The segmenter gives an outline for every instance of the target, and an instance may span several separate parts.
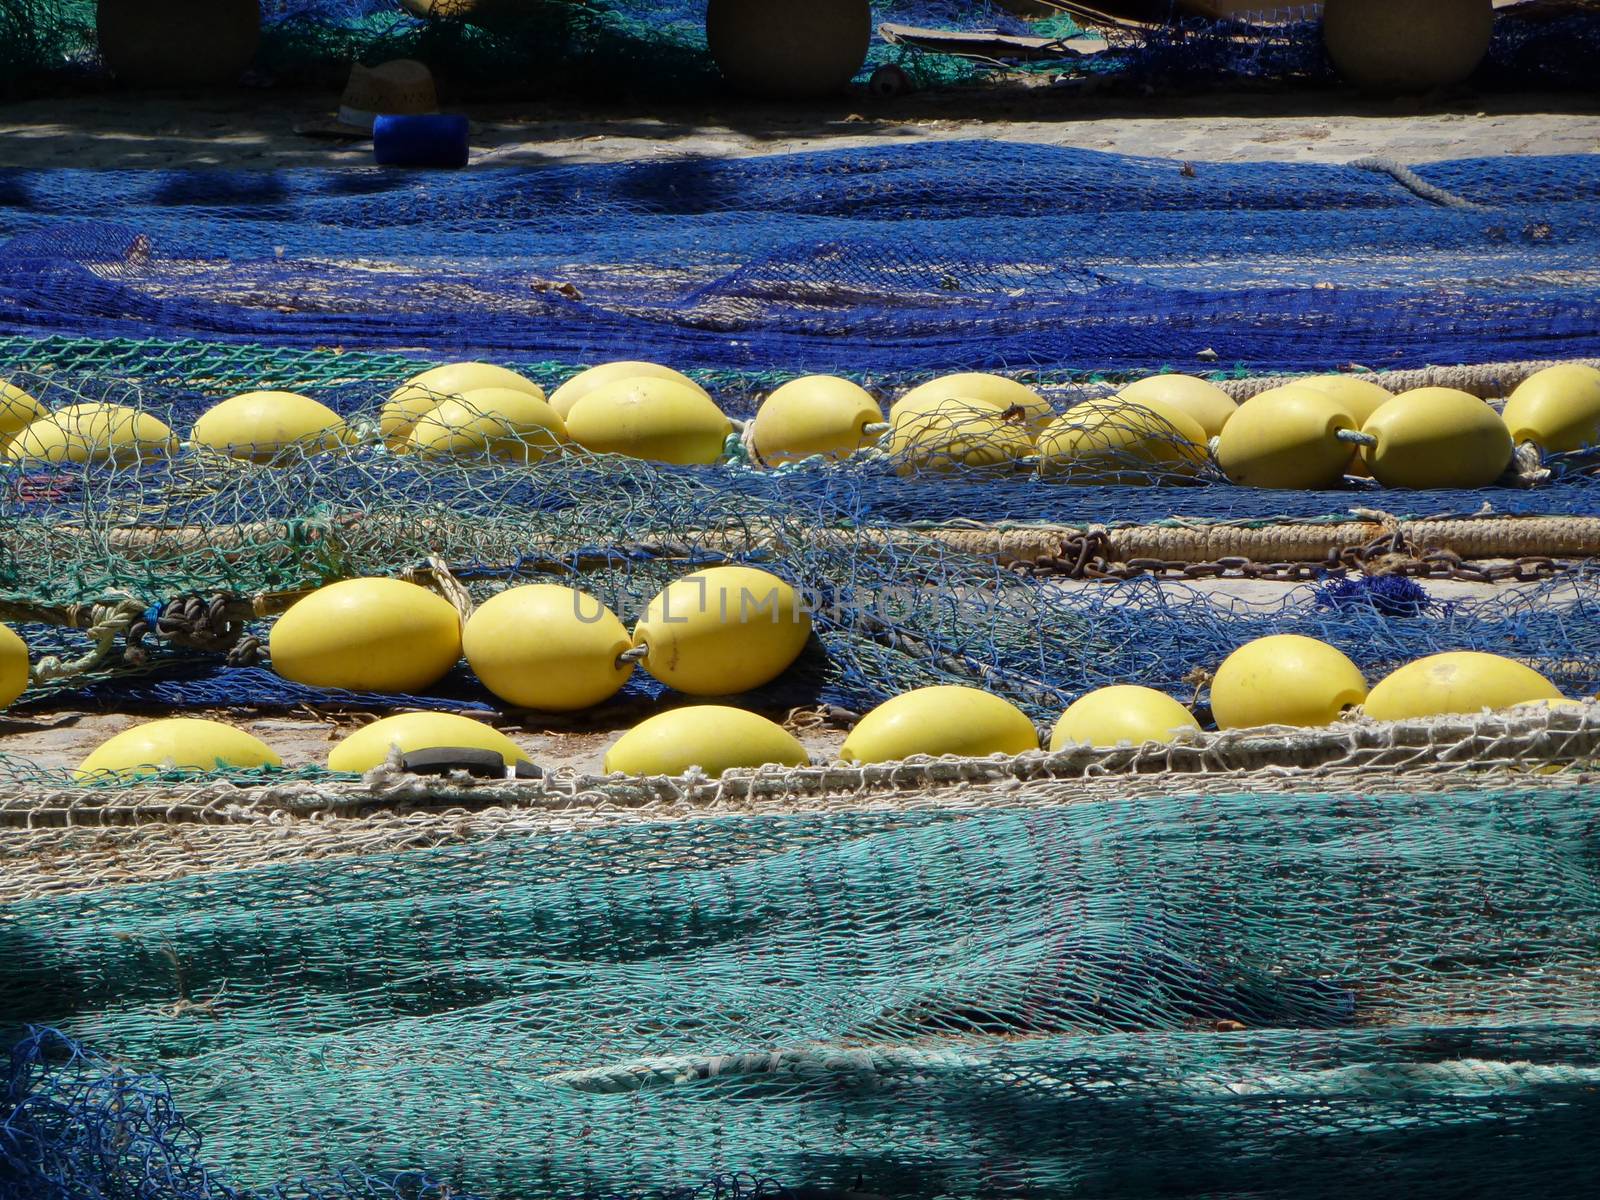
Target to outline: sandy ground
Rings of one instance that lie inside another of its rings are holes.
[[[1041,86],[1004,85],[971,91],[916,94],[884,102],[863,94],[808,108],[730,103],[717,108],[619,107],[602,111],[551,104],[470,107],[474,163],[499,166],[634,160],[661,156],[743,155],[970,138],[994,138],[1199,161],[1342,161],[1379,153],[1408,163],[1471,156],[1600,152],[1600,99],[1570,94],[1380,101],[1332,91],[1283,95],[1225,94],[1139,99],[1090,97]],[[198,96],[110,91],[91,95],[28,101],[0,109],[0,166],[109,168],[226,166],[264,168],[371,163],[370,143],[329,142],[296,135],[295,127],[332,115],[337,95],[250,91]]]

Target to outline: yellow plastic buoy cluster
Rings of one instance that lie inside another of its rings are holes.
[[[512,740],[488,724],[459,715],[439,713],[409,713],[378,720],[343,738],[328,755],[329,770],[345,772],[365,772],[385,762],[396,748],[403,754],[438,748],[470,748],[498,753],[507,767],[530,760]]]
[[[1221,730],[1269,725],[1312,727],[1332,724],[1345,709],[1361,704],[1367,696],[1367,684],[1356,664],[1334,647],[1302,635],[1286,634],[1261,637],[1238,648],[1224,660],[1216,672],[1211,687],[1211,712]]]
[[[645,720],[622,735],[608,750],[603,763],[606,771],[642,775],[682,775],[693,767],[712,777],[720,777],[726,770],[770,765],[804,766],[810,758],[798,740],[776,723],[742,709],[716,705],[697,705],[668,711]]]
[[[866,432],[868,426],[883,423],[883,414],[876,400],[867,391],[851,381],[832,376],[808,376],[785,383],[765,398],[751,425],[751,445],[761,461],[772,465],[818,455],[837,458],[849,455],[876,440],[876,434]]]
[[[1009,413],[998,404],[977,399],[943,399],[929,395],[919,399],[903,398],[891,407],[889,453],[900,475],[968,469],[1008,470],[1034,450],[1034,438],[1019,413]]]
[[[0,624],[0,709],[8,707],[26,690],[30,676],[30,658],[27,644],[8,626]]]
[[[1341,430],[1355,430],[1356,424],[1349,412],[1335,399],[1318,390],[1298,385],[1290,385],[1258,395],[1241,404],[1219,434],[1215,453],[1219,467],[1232,482],[1244,486],[1281,489],[1313,489],[1334,487],[1341,481],[1351,457],[1352,446],[1337,436]]]
[[[910,389],[891,406],[890,419],[905,405],[915,406],[924,412],[928,402],[967,401],[990,405],[1004,412],[1012,423],[1020,423],[1031,438],[1037,438],[1041,431],[1053,421],[1056,415],[1048,402],[1035,390],[1017,381],[998,375],[975,372],[963,372],[939,377]]]
[[[1362,459],[1374,477],[1384,486],[1414,488],[1480,488],[1495,483],[1509,466],[1514,449],[1511,435],[1501,417],[1487,403],[1463,391],[1433,386],[1400,394],[1380,407],[1362,426],[1361,433],[1377,439],[1375,444],[1361,447]]]
[[[407,441],[417,421],[447,399],[482,389],[505,389],[524,392],[543,401],[545,394],[538,385],[507,368],[480,362],[456,362],[442,365],[417,374],[395,389],[379,412],[380,435],[392,450],[403,451],[408,448]]]
[[[1047,427],[1038,442],[1039,470],[1042,475],[1067,474],[1073,483],[1151,483],[1175,476],[1194,476],[1207,462],[1206,435],[1202,426],[1186,413],[1157,399],[1128,400],[1125,396],[1114,396],[1078,404]]]
[[[1323,38],[1331,60],[1345,80],[1363,89],[1381,93],[1425,92],[1463,82],[1489,51],[1494,23],[1493,0],[1326,0],[1323,13]]]
[[[30,394],[6,380],[0,379],[0,453],[4,452],[8,444],[23,428],[49,415],[48,410]]]
[[[1184,374],[1166,373],[1147,377],[1126,386],[1118,393],[1123,399],[1143,404],[1154,402],[1187,414],[1203,431],[1202,445],[1219,435],[1239,405],[1222,389],[1204,380]]]
[[[512,705],[546,711],[572,711],[596,705],[611,697],[624,685],[632,671],[632,662],[618,659],[634,645],[618,616],[591,595],[559,585],[541,584],[512,588],[493,597],[477,608],[465,625],[461,641],[468,662],[486,688]]]
[[[1486,709],[1502,709],[1541,700],[1556,701],[1563,699],[1556,686],[1528,666],[1494,654],[1470,651],[1435,654],[1402,666],[1378,683],[1372,690],[1363,711],[1375,720],[1397,720],[1453,713],[1470,714]]]
[[[561,453],[570,441],[564,423],[545,400],[529,391],[504,388],[475,389],[443,401],[418,418],[405,442],[408,451],[427,457],[490,457],[509,462],[534,463]]]
[[[73,773],[79,781],[103,774],[128,775],[151,775],[169,766],[178,769],[207,771],[225,768],[281,767],[282,761],[270,747],[244,731],[216,721],[188,718],[172,718],[145,723],[119,733],[98,746]]]
[[[592,452],[619,454],[641,459],[682,465],[715,463],[721,457],[727,437],[732,431],[731,422],[700,389],[686,382],[649,376],[634,376],[603,384],[579,398],[564,415],[570,439]]]
[[[291,453],[301,456],[336,449],[350,440],[350,430],[334,410],[309,397],[288,391],[255,391],[232,397],[213,406],[196,421],[191,433],[192,442],[234,458],[259,463],[269,463]]]
[[[6,456],[15,461],[39,460],[62,463],[127,465],[170,455],[178,445],[171,429],[154,415],[129,407],[105,403],[86,403],[73,405],[36,420],[19,430],[6,446]]]
[[[271,631],[269,645],[272,668],[282,677],[310,686],[382,693],[420,691],[441,679],[461,657],[460,619],[456,609],[440,596],[412,583],[386,578],[358,578],[327,585],[298,601],[278,618]]]
[[[1201,728],[1193,714],[1170,696],[1150,688],[1136,685],[1116,685],[1098,689],[1085,695],[1068,707],[1055,725],[1050,741],[1050,750],[1056,751],[1068,746],[1085,744],[1098,748],[1171,742],[1176,734]]]
[[[839,754],[848,762],[871,763],[899,760],[915,755],[988,756],[998,754],[1014,755],[1039,749],[1038,733],[1025,713],[1004,699],[971,687],[956,685],[941,685],[917,689],[894,697],[868,712],[849,734]]]
[[[718,566],[695,572],[671,583],[652,600],[634,630],[633,641],[647,652],[640,662],[655,679],[690,695],[729,695],[759,687],[776,678],[798,658],[811,633],[811,619],[793,586],[769,572],[744,566]]]
[[[1561,364],[1540,371],[1528,377],[1514,390],[1504,406],[1502,418],[1515,443],[1532,442],[1548,453],[1571,451],[1600,444],[1600,369],[1580,364]]]
[[[602,364],[582,371],[561,385],[550,397],[550,403],[557,415],[565,419],[579,400],[605,386],[630,379],[643,378],[670,380],[698,393],[709,401],[711,396],[690,378],[671,368],[652,362],[626,360]]]
[[[873,31],[869,0],[808,0],[804,3],[752,3],[748,0],[711,0],[706,10],[705,27],[708,49],[721,74],[733,88],[757,95],[787,99],[810,98],[841,92],[864,63]]]

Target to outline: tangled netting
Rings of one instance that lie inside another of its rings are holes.
[[[1344,1196],[1399,1187],[1513,1197],[1588,1193],[1600,1177],[1582,1136],[1595,1120],[1600,1063],[1592,957],[1600,922],[1592,844],[1600,803],[1586,778],[1506,775],[1328,788],[1264,777],[1113,792],[1039,778],[1021,795],[1013,780],[968,784],[946,804],[788,811],[774,800],[739,814],[661,820],[648,811],[567,829],[511,811],[442,815],[395,842],[378,816],[258,826],[268,856],[241,870],[200,825],[166,846],[182,878],[141,879],[149,825],[56,831],[98,881],[9,899],[0,913],[0,1027],[20,1042],[0,1104],[0,1195],[177,1197],[588,1196],[653,1194],[727,1170],[782,1181],[794,1196]],[[6,856],[27,855],[31,835],[15,834]]]
[[[721,82],[705,43],[706,0],[442,0],[423,6],[448,15],[475,6],[475,18],[422,20],[393,0],[262,0],[262,39],[251,70],[257,82],[307,82],[337,87],[351,63],[410,57],[425,60],[459,96],[714,94]],[[1086,5],[1085,28],[1047,5],[980,0],[872,0],[872,22],[944,30],[983,30],[1063,42],[1084,31],[1105,38],[1106,48],[1092,53],[1073,47],[1015,62],[901,49],[875,38],[862,73],[893,62],[923,87],[968,83],[1000,65],[1106,86],[1194,90],[1240,83],[1326,86],[1336,81],[1321,44],[1319,4],[1262,4],[1267,21],[1210,19],[1174,3]],[[1532,0],[1500,11],[1488,56],[1472,78],[1472,86],[1490,91],[1592,87],[1590,65],[1600,48],[1600,14],[1582,4]],[[0,87],[21,92],[67,79],[96,80],[102,73],[95,33],[94,0],[15,0],[0,6]],[[1095,10],[1135,16],[1137,22],[1092,22]]]
[[[1092,685],[1134,680],[1187,696],[1195,669],[1213,669],[1233,647],[1268,632],[1304,632],[1340,645],[1375,677],[1410,659],[1447,648],[1508,651],[1534,662],[1573,695],[1598,687],[1600,578],[1579,560],[1551,578],[1478,599],[1448,598],[1335,561],[1298,588],[1251,600],[1143,580],[1109,586],[1029,572],[963,539],[961,529],[1009,517],[1080,527],[1102,522],[1231,520],[1262,529],[1296,516],[1313,529],[1381,497],[1395,515],[1593,512],[1594,478],[1582,473],[1528,490],[1504,487],[1465,492],[1266,492],[1190,477],[1187,486],[1129,486],[977,471],[898,475],[894,458],[803,463],[772,471],[737,462],[691,468],[572,453],[530,464],[401,455],[370,445],[252,465],[195,450],[121,467],[12,461],[0,467],[0,511],[8,530],[0,565],[0,610],[23,631],[42,667],[25,705],[139,704],[160,707],[428,707],[490,711],[503,707],[463,668],[423,696],[369,696],[308,687],[275,676],[265,658],[269,619],[308,590],[351,576],[406,574],[431,587],[437,562],[479,602],[510,585],[550,581],[583,588],[631,621],[663,585],[701,566],[730,561],[758,564],[797,584],[815,616],[817,639],[792,670],[748,701],[772,708],[830,704],[857,713],[919,683],[974,682],[1010,697],[1043,722]],[[47,382],[37,394],[57,410],[88,396],[137,401],[138,386]],[[639,672],[615,703],[635,705],[661,696],[661,685]],[[360,389],[328,396],[358,418],[384,393]],[[201,401],[193,396],[163,413],[182,430]]]
[[[481,171],[450,179],[377,170],[278,172],[0,171],[0,328],[32,336],[269,342],[280,347],[388,349],[569,363],[642,356],[697,370],[906,378],[939,370],[992,369],[1094,372],[1243,367],[1255,372],[1406,367],[1600,355],[1594,264],[1600,257],[1600,157],[1500,158],[1423,165],[1190,164],[1039,145],[946,142],[765,157]]]

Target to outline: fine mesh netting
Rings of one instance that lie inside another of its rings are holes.
[[[1600,721],[1587,709],[1198,735],[1171,746],[659,779],[551,775],[528,783],[333,774],[316,764],[88,785],[28,754],[0,754],[0,1042],[17,1047],[0,1082],[0,1200],[532,1200],[544,1197],[1341,1197],[1399,1190],[1521,1198],[1588,1194],[1600,1180],[1585,1146],[1599,1080],[1594,767]],[[1346,651],[1370,679],[1435,650],[1486,649],[1532,664],[1571,697],[1600,689],[1592,462],[1560,455],[1484,489],[1263,491],[1230,485],[1208,466],[1110,486],[1104,471],[914,470],[885,452],[764,469],[734,437],[716,465],[680,467],[575,452],[527,464],[393,454],[372,429],[381,399],[427,362],[476,353],[523,368],[546,389],[601,358],[656,357],[692,372],[736,418],[793,374],[837,369],[890,397],[939,369],[1008,368],[1039,384],[1057,412],[1163,364],[1209,371],[1243,395],[1264,371],[1445,364],[1441,376],[1499,399],[1537,357],[1595,356],[1593,257],[1600,175],[1586,157],[1383,169],[1183,165],[1040,148],[953,143],[938,147],[466,176],[8,174],[0,216],[0,368],[52,410],[107,400],[160,416],[187,443],[198,414],[222,397],[265,385],[305,391],[348,418],[355,444],[257,466],[181,444],[120,465],[9,459],[0,465],[0,614],[28,640],[36,672],[20,712],[443,708],[517,720],[463,668],[423,696],[342,694],[280,679],[262,642],[273,617],[307,589],[360,574],[409,577],[469,606],[521,582],[577,585],[632,619],[662,585],[706,563],[749,561],[799,586],[817,636],[788,673],[738,703],[837,721],[920,684],[968,682],[1017,702],[1041,725],[1095,685],[1142,682],[1206,709],[1206,676],[1235,645],[1270,632],[1306,632]],[[1223,569],[1216,546],[1258,545],[1303,580],[1241,595],[1197,581],[1080,579],[1091,533],[1105,562],[1171,558]],[[1449,544],[1478,559],[1519,558],[1533,578],[1470,596],[1408,577]],[[595,720],[617,728],[679,699],[641,674]]]
[[[1596,1113],[1593,790],[1554,781],[1329,791],[1286,784],[1074,799],[1075,785],[1034,783],[1027,811],[975,784],[955,811],[771,812],[551,832],[491,814],[470,843],[329,857],[326,838],[304,862],[282,838],[278,861],[241,871],[187,852],[202,874],[8,902],[0,1013],[117,1049],[117,1062],[71,1057],[51,1033],[21,1044],[10,1087],[23,1098],[0,1148],[17,1187],[133,1188],[102,1194],[228,1196],[360,1164],[360,1172],[310,1195],[366,1196],[364,1179],[421,1169],[470,1195],[636,1195],[730,1169],[788,1184],[905,1196],[1114,1194],[1330,1196],[1395,1184],[1517,1196],[1593,1186],[1596,1170],[1577,1142]],[[355,850],[369,834],[358,819],[331,828]],[[227,1165],[226,1186],[194,1159]]]
[[[459,179],[372,171],[238,172],[0,172],[0,325],[33,336],[268,342],[278,347],[388,349],[574,364],[626,355],[768,379],[820,370],[897,380],[942,370],[1142,371],[1160,369],[1328,370],[1354,363],[1374,369],[1600,355],[1594,274],[1600,226],[1600,168],[1589,156],[1450,161],[1405,170],[1298,164],[1187,164],[1039,145],[948,142],[730,160],[691,160],[477,172]]]

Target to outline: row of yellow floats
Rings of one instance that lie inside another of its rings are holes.
[[[1400,667],[1369,691],[1359,670],[1338,649],[1300,635],[1273,635],[1240,647],[1219,667],[1212,689],[1212,711],[1222,729],[1271,725],[1324,726],[1358,705],[1374,719],[1392,720],[1533,706],[1583,708],[1583,702],[1565,699],[1545,677],[1515,661],[1478,651],[1437,654]],[[918,755],[978,757],[1038,751],[1039,735],[1027,715],[1007,701],[973,687],[941,684],[904,693],[868,712],[848,735],[837,758],[849,764],[892,762]],[[733,707],[707,704],[675,709],[650,718],[624,733],[605,754],[605,771],[634,775],[682,775],[694,769],[716,778],[729,769],[809,765],[812,756],[789,731],[756,713]],[[207,720],[177,717],[136,726],[105,741],[78,767],[77,778],[150,772],[161,767],[199,769],[283,766],[272,748],[238,728]],[[1091,692],[1072,704],[1058,720],[1047,745],[1052,752],[1084,745],[1101,748],[1166,743],[1200,727],[1190,710],[1166,694],[1138,685],[1115,685]],[[484,722],[453,714],[411,713],[380,720],[344,738],[330,753],[326,764],[334,771],[364,772],[384,763],[393,754],[440,748],[469,748],[498,754],[507,768],[530,760],[515,742]]]
[[[812,375],[781,386],[765,399],[746,434],[755,457],[770,466],[816,456],[839,458],[881,446],[904,472],[981,468],[1014,471],[1022,462],[1078,482],[1142,482],[1195,474],[1211,460],[1236,484],[1268,488],[1334,487],[1347,472],[1369,474],[1388,487],[1485,487],[1506,473],[1516,444],[1531,442],[1547,453],[1574,450],[1600,441],[1600,369],[1565,363],[1531,375],[1508,398],[1503,414],[1467,392],[1434,386],[1394,395],[1369,380],[1343,375],[1310,378],[1264,392],[1240,404],[1206,380],[1175,374],[1154,375],[1058,416],[1039,392],[1005,377],[968,372],[942,377],[907,391],[885,415],[871,394],[847,379]],[[735,425],[697,383],[671,368],[647,362],[615,362],[583,371],[547,397],[537,384],[506,368],[483,363],[451,363],[419,374],[392,393],[378,416],[378,433],[395,453],[537,462],[570,447],[683,465],[713,463],[722,458]],[[20,388],[0,384],[0,449],[11,461],[129,461],[171,453],[179,444],[171,429],[150,413],[112,404],[80,404],[51,413]],[[223,400],[195,422],[190,443],[222,455],[264,463],[285,455],[330,451],[357,439],[343,419],[316,400],[292,392],[258,391]]]

